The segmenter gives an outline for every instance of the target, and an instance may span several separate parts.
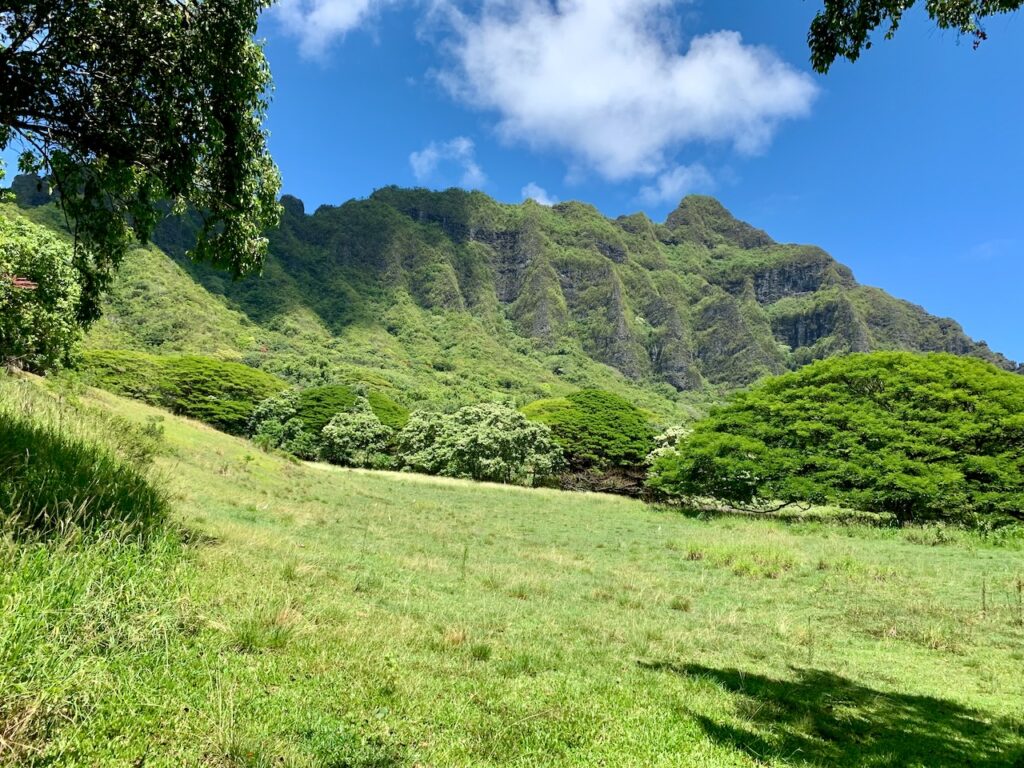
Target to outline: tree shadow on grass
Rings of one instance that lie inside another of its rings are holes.
[[[825,670],[793,669],[793,679],[775,679],[731,669],[716,669],[703,666],[640,662],[643,668],[705,679],[739,698],[736,718],[731,722],[693,715],[708,737],[717,743],[741,750],[760,761],[783,760],[794,765],[863,766],[890,768],[909,766],[959,766],[981,768],[1024,766],[1024,721],[1000,718],[938,698],[877,691]]]

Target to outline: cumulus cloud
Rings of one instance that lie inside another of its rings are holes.
[[[475,159],[475,146],[473,141],[466,137],[460,136],[446,142],[432,142],[420,151],[412,152],[408,158],[414,175],[420,183],[426,183],[440,181],[450,178],[450,171],[453,167],[459,176],[458,185],[470,189],[482,187],[486,180],[485,174]]]
[[[387,6],[395,4],[400,0],[279,0],[272,10],[287,32],[298,39],[301,53],[308,57],[317,58],[322,56],[333,41],[343,37],[349,32],[359,27]]]
[[[543,206],[552,206],[558,202],[558,198],[551,195],[542,187],[531,181],[521,189],[522,200],[531,199]]]
[[[807,114],[817,92],[811,78],[788,65],[767,48],[745,44],[737,32],[721,31],[694,37],[684,51],[667,29],[672,0],[486,0],[477,13],[465,13],[448,0],[439,0],[454,31],[447,44],[453,61],[438,76],[454,96],[477,107],[498,112],[498,129],[505,138],[532,146],[568,151],[574,160],[612,180],[659,173],[672,151],[689,142],[727,142],[743,153],[756,153],[767,146],[781,121]]]
[[[700,191],[709,191],[714,185],[714,180],[710,172],[701,164],[677,166],[657,176],[652,184],[641,188],[638,198],[641,202],[652,205],[656,205],[668,202],[675,203],[688,194]]]
[[[612,181],[672,173],[673,158],[685,144],[720,142],[748,155],[766,149],[781,122],[807,115],[818,91],[812,79],[765,47],[746,44],[737,31],[716,31],[686,39],[677,11],[688,0],[279,0],[272,11],[307,56],[322,56],[331,43],[390,8],[408,4],[429,9],[430,33],[424,37],[441,48],[442,58],[434,74],[457,100],[496,115],[498,132],[506,140],[563,154],[574,178],[593,171]],[[663,182],[657,177],[649,188],[655,191]]]

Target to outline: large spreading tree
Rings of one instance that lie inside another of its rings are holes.
[[[942,520],[991,525],[1024,518],[1024,378],[977,359],[943,354],[884,352],[829,358],[783,376],[771,377],[736,395],[668,449],[655,456],[647,485],[666,498],[699,503],[711,497],[743,509],[766,510],[789,504],[830,504],[893,515],[899,522]]]
[[[161,217],[171,210],[193,209],[203,220],[193,256],[240,275],[260,268],[268,244],[263,233],[278,222],[279,174],[267,150],[263,124],[271,81],[263,49],[254,39],[258,17],[267,0],[0,0],[0,148],[21,147],[20,170],[45,176],[59,198],[75,238],[75,263],[83,288],[77,319],[86,324],[98,315],[100,294],[133,240],[146,240]]]
[[[838,57],[856,61],[863,50],[871,48],[871,35],[880,28],[884,29],[885,38],[891,38],[899,28],[905,13],[915,5],[918,0],[825,0],[824,7],[813,20],[808,39],[811,51],[811,63],[818,72],[826,73]],[[952,30],[973,40],[975,47],[988,38],[984,23],[987,18],[1017,10],[1024,4],[1024,0],[924,0],[926,12],[939,28]]]

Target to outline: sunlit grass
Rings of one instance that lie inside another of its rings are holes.
[[[623,499],[295,464],[197,424],[168,417],[157,463],[179,523],[191,532],[186,543],[135,551],[110,542],[105,550],[7,545],[2,604],[17,606],[21,634],[0,627],[3,667],[3,734],[38,710],[17,733],[22,749],[13,765],[144,765],[290,766],[852,766],[1013,765],[1024,753],[1024,622],[1018,600],[1024,545],[1010,533],[993,539],[955,529],[900,529],[682,514]],[[89,400],[144,425],[155,410],[99,393]]]

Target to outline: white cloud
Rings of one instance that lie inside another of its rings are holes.
[[[667,202],[676,203],[686,195],[698,191],[709,191],[714,185],[714,179],[708,170],[701,164],[680,165],[657,176],[652,185],[642,187],[638,196],[641,202],[652,205],[656,205]]]
[[[278,0],[272,11],[277,17],[287,32],[298,39],[301,53],[305,56],[315,58],[323,56],[330,44],[363,24],[387,6],[394,4],[400,0]]]
[[[572,178],[594,171],[613,181],[664,174],[681,146],[696,143],[726,143],[742,154],[765,150],[782,121],[807,115],[818,91],[812,79],[765,47],[745,44],[737,31],[716,31],[687,39],[679,8],[691,0],[279,0],[273,11],[287,32],[297,38],[304,56],[324,56],[330,44],[393,6],[418,5],[433,22],[425,37],[445,53],[436,75],[456,99],[497,115],[497,130],[506,140],[563,153]]]
[[[577,162],[612,180],[659,173],[674,150],[689,142],[728,142],[743,154],[764,150],[781,121],[807,114],[817,90],[811,78],[786,64],[767,48],[744,44],[738,32],[722,31],[695,37],[681,53],[667,22],[674,6],[672,0],[485,0],[479,13],[464,13],[449,0],[439,0],[454,30],[448,46],[454,62],[438,76],[454,96],[470,104],[499,113],[498,131],[507,139],[537,147],[565,150]]]
[[[454,166],[460,175],[458,185],[468,189],[481,188],[486,181],[486,176],[475,159],[475,143],[467,137],[457,137],[447,142],[431,142],[425,149],[410,153],[409,160],[414,176],[421,183],[442,180],[449,177],[448,168]]]
[[[522,200],[531,199],[543,206],[552,206],[558,202],[558,198],[551,195],[542,187],[531,181],[521,189]]]
[[[968,251],[967,258],[973,261],[996,261],[1006,257],[1015,256],[1023,250],[1020,241],[1008,238],[998,238],[979,243]]]

